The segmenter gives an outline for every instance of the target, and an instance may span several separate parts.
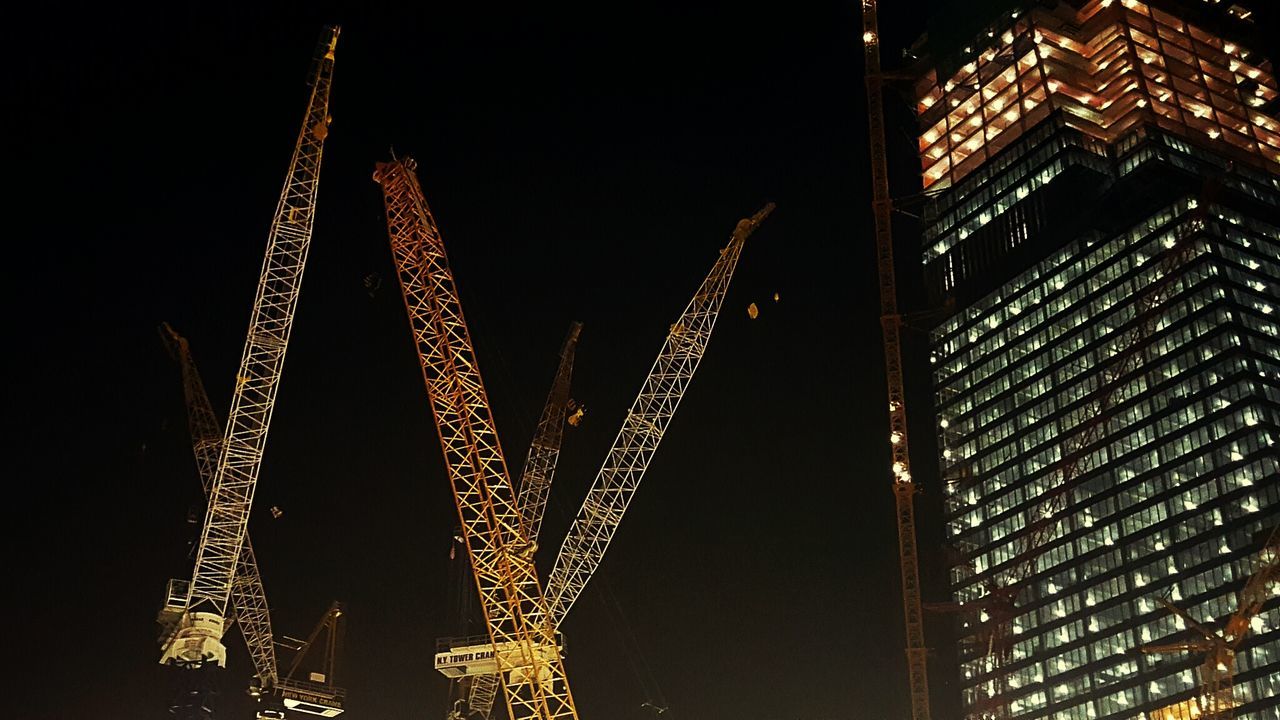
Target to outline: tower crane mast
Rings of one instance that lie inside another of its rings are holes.
[[[554,630],[533,561],[533,547],[518,508],[454,280],[439,231],[427,205],[414,172],[417,164],[408,158],[378,164],[373,178],[382,186],[392,251],[460,520],[511,720],[577,718]]]
[[[883,75],[881,66],[877,0],[862,0],[862,18],[872,191],[882,334],[887,383],[893,482],[900,556],[900,569],[904,612],[909,688],[913,720],[930,720],[927,667],[927,648],[925,644],[915,527],[914,496],[918,490],[910,471],[910,465],[901,342],[902,316],[898,310],[891,221],[892,201],[889,191],[883,105]]]
[[[192,578],[185,590],[171,581],[168,605],[182,604],[181,620],[164,645],[160,662],[196,666],[212,661],[218,666],[225,666],[225,647],[221,642],[228,605],[246,531],[257,479],[291,329],[312,232],[322,152],[330,121],[329,100],[339,28],[325,28],[310,82],[310,98],[272,224],[230,410],[200,538]]]
[[[547,585],[552,620],[558,626],[595,572],[703,356],[746,239],[775,208],[771,202],[753,216],[738,222],[731,239],[669,333],[605,460],[572,523],[556,559]]]

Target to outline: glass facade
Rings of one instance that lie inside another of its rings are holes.
[[[1045,43],[1073,47],[1098,70],[1100,56],[1127,69],[1117,77],[1144,78],[1128,105],[1110,121],[1049,103],[1040,116],[1014,118],[1018,128],[990,148],[992,106],[1007,90],[971,83],[978,99],[966,121],[985,140],[961,160],[954,154],[971,140],[947,141],[952,122],[934,107],[963,108],[950,100],[960,81],[923,82],[921,146],[927,185],[939,189],[926,216],[922,261],[931,289],[957,306],[931,333],[932,384],[944,482],[946,537],[957,554],[948,580],[959,624],[962,701],[971,715],[1002,708],[1010,718],[1190,720],[1199,690],[1200,653],[1143,654],[1140,646],[1191,640],[1190,628],[1160,602],[1169,601],[1216,629],[1236,610],[1236,594],[1258,566],[1260,545],[1280,519],[1280,185],[1266,133],[1248,133],[1256,162],[1240,162],[1242,136],[1228,140],[1224,127],[1201,127],[1185,113],[1192,99],[1217,106],[1206,74],[1195,91],[1169,79],[1177,119],[1149,112],[1156,99],[1152,65],[1174,76],[1220,61],[1228,68],[1238,47],[1140,2],[1083,2],[1075,38],[1056,39],[1033,11],[1008,31],[1010,49],[1024,32],[1034,68],[1068,59],[1045,50]],[[1280,720],[1280,588],[1274,589],[1235,656],[1235,718]],[[1006,622],[1008,651],[998,658],[991,640],[991,587],[1018,590]],[[1244,104],[1240,113],[1263,130],[1276,121]],[[1067,216],[1095,219],[1079,232],[1060,221]],[[1039,79],[1075,77],[1055,66]],[[981,76],[981,58],[957,71]],[[1166,29],[1181,28],[1176,54]],[[1045,84],[1045,96],[1075,92]],[[1260,74],[1271,65],[1246,53]],[[1228,114],[1214,111],[1206,117],[1223,124]],[[1018,88],[1019,60],[1008,87]]]
[[[1012,718],[1135,718],[1195,693],[1197,657],[1137,656],[1139,645],[1170,639],[1185,628],[1156,601],[1168,597],[1202,621],[1220,620],[1235,611],[1235,592],[1254,567],[1257,536],[1280,520],[1280,336],[1276,324],[1280,306],[1280,230],[1218,208],[1210,208],[1212,220],[1198,233],[1194,254],[1179,269],[1137,370],[1119,378],[1106,432],[1084,450],[1094,457],[1088,471],[1073,479],[1056,533],[1044,546],[1013,618],[1013,662],[1004,669]],[[1136,321],[1137,300],[1154,279],[1157,262],[1197,202],[1184,197],[1121,235],[1102,241],[1079,239],[942,324],[934,333],[935,390],[944,467],[948,468],[947,535],[970,563],[951,572],[956,602],[979,601],[986,580],[1010,569],[1028,517],[1059,477],[1062,446],[1090,418],[1102,373],[1098,371]],[[1237,700],[1256,708],[1237,717],[1280,719],[1280,601],[1255,618],[1252,637],[1238,657]],[[993,680],[986,646],[962,644],[962,672],[966,705],[978,702]],[[981,617],[962,621],[975,638]]]

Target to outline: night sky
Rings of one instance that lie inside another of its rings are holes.
[[[217,412],[226,414],[269,224],[305,105],[308,61],[323,23],[342,23],[313,245],[250,525],[278,634],[304,636],[334,598],[348,606],[346,642],[339,669],[351,720],[443,718],[448,682],[431,668],[436,637],[458,632],[456,571],[448,557],[456,516],[392,265],[373,164],[395,153],[412,156],[450,254],[510,466],[520,468],[570,321],[584,321],[572,394],[589,408],[584,426],[568,429],[542,541],[544,572],[666,334],[739,220],[772,200],[778,208],[748,243],[707,355],[594,582],[566,620],[567,668],[582,718],[648,718],[642,702],[670,706],[668,717],[791,720],[904,717],[909,714],[873,254],[858,3],[821,1],[752,9],[743,4],[632,3],[588,7],[419,3],[395,10],[191,3],[159,10],[48,5],[7,28],[17,65],[13,220],[9,266],[11,472],[9,516],[18,518],[10,555],[6,716],[22,719],[164,718],[172,687],[159,665],[154,619],[167,579],[191,573],[189,508],[203,514],[178,375],[155,330],[165,320],[189,338]],[[251,718],[249,658],[233,630],[220,717]],[[883,17],[886,65],[923,29],[928,2]],[[913,192],[907,112],[890,98],[897,193]],[[938,489],[926,482],[920,522],[933,518]],[[951,715],[943,665],[935,716]],[[908,236],[899,251],[906,269],[918,257]],[[921,551],[936,556],[931,530],[922,531]],[[928,452],[928,417],[915,445]]]

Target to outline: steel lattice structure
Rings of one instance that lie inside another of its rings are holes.
[[[470,713],[488,719],[491,715],[493,706],[497,696],[500,680],[497,674],[480,674],[471,676],[467,699],[467,706]]]
[[[564,428],[576,347],[582,324],[575,322],[571,327],[560,354],[561,360],[521,473],[517,499],[517,506],[522,514],[529,539],[536,543],[540,530],[560,448]]]
[[[268,606],[263,585],[250,539],[246,533],[232,585],[230,600],[235,621],[239,626],[254,665],[259,686],[265,688],[274,686],[279,675]],[[161,333],[174,358],[180,364],[192,446],[203,489],[208,497],[222,444],[221,425],[213,409],[187,340],[166,323],[161,326]],[[229,615],[227,621],[228,626],[233,618]]]
[[[559,455],[566,419],[575,352],[582,324],[574,321],[560,352],[560,362],[526,458],[517,490],[517,506],[521,513],[529,539],[536,545]],[[499,686],[499,678],[493,674],[481,674],[470,677],[467,705],[471,713],[489,719]]]
[[[177,632],[167,640],[161,662],[199,663],[214,659],[220,666],[226,662],[221,636],[249,518],[257,479],[291,329],[312,232],[323,147],[330,121],[329,100],[339,28],[325,28],[310,80],[311,95],[273,220],[227,423],[186,601],[187,612]]]
[[[930,720],[927,667],[927,648],[925,643],[914,514],[914,496],[918,490],[911,476],[901,342],[902,319],[897,303],[891,219],[892,201],[889,191],[883,105],[883,78],[881,64],[876,0],[862,0],[862,21],[873,198],[873,208],[883,344],[887,383],[893,481],[896,509],[908,668],[909,688],[913,720]]]
[[[562,544],[548,583],[548,596],[552,616],[558,625],[577,599],[597,568],[704,353],[745,241],[775,206],[771,203],[750,218],[739,221],[726,247],[668,335],[608,454]]]
[[[511,720],[577,718],[551,620],[533,562],[533,547],[523,526],[452,273],[438,229],[425,200],[414,171],[416,164],[408,158],[379,164],[373,178],[382,186],[392,251],[458,511],[491,642],[495,652]]]

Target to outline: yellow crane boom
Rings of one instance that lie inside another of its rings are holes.
[[[438,228],[422,194],[411,158],[377,164],[374,179],[382,186],[391,247],[461,524],[487,627],[511,720],[577,718],[552,622],[533,561],[533,547],[521,518],[453,277]]]

